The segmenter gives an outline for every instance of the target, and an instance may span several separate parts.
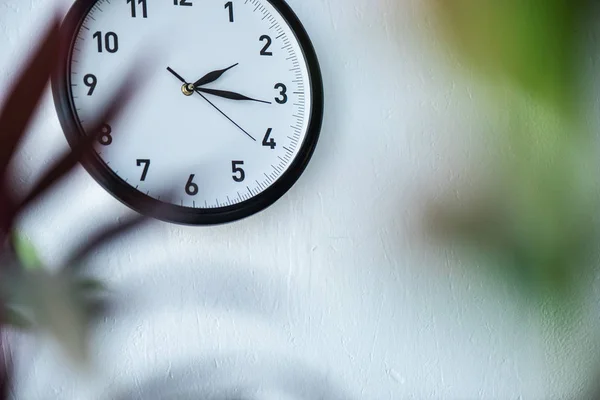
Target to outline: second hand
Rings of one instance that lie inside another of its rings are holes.
[[[198,94],[213,107],[231,122],[249,137],[254,141],[256,141],[256,139],[245,130],[229,117],[215,105],[201,93],[196,89],[196,93]]]

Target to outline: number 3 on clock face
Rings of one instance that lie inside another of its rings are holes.
[[[54,98],[60,121],[70,144],[88,134],[97,112],[116,92],[143,49],[153,51],[150,65],[144,65],[151,71],[144,79],[132,103],[118,120],[105,121],[96,144],[96,157],[83,163],[90,175],[119,200],[141,213],[175,223],[202,225],[230,222],[261,211],[282,197],[300,177],[313,154],[320,132],[323,113],[322,79],[316,55],[308,35],[289,6],[283,0],[77,0],[67,15],[65,26],[70,27],[71,46],[62,53],[62,64],[52,80]]]

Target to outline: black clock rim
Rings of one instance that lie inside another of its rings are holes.
[[[282,176],[264,191],[249,199],[231,206],[209,209],[189,208],[159,201],[135,189],[112,171],[98,155],[82,161],[84,168],[100,185],[114,197],[131,209],[143,215],[171,223],[186,225],[212,225],[228,223],[249,217],[266,209],[286,194],[298,180],[305,170],[315,150],[321,131],[324,108],[324,95],[321,71],[316,52],[307,32],[294,12],[284,0],[266,0],[278,11],[288,24],[296,37],[306,61],[312,95],[312,106],[307,133],[297,155]],[[98,0],[76,0],[62,24],[70,44],[61,48],[60,63],[52,78],[52,92],[57,113],[66,138],[71,147],[75,144],[84,132],[76,116],[71,94],[70,75],[71,59],[75,38],[85,17]]]

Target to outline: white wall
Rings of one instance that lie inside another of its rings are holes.
[[[481,160],[474,148],[492,145],[478,136],[495,125],[478,111],[479,98],[472,84],[449,74],[426,44],[434,37],[418,0],[289,0],[310,34],[320,58],[325,83],[326,105],[322,138],[309,168],[291,192],[269,209],[249,219],[221,227],[191,228],[154,222],[96,256],[92,270],[109,283],[122,303],[114,318],[104,322],[94,336],[96,370],[89,377],[62,364],[50,341],[26,340],[30,347],[20,351],[18,399],[91,399],[128,381],[139,385],[150,376],[177,379],[178,363],[190,359],[198,361],[192,375],[197,385],[235,386],[244,376],[270,390],[283,383],[291,393],[305,393],[307,399],[517,399],[571,398],[584,383],[593,352],[569,342],[556,346],[555,334],[538,321],[538,315],[518,301],[518,289],[464,264],[452,249],[442,250],[426,245],[419,221],[423,200],[442,192]],[[131,213],[104,191],[85,173],[79,170],[67,184],[38,204],[22,222],[22,230],[32,238],[49,265],[58,266],[67,251],[95,229]],[[15,64],[28,50],[51,6],[44,0],[0,0],[0,88],[7,88],[16,72]],[[26,188],[61,150],[67,148],[49,95],[14,168]],[[575,330],[574,344],[588,337],[585,323]]]

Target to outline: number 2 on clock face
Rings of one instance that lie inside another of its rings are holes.
[[[206,224],[225,222],[245,217],[266,207],[283,195],[300,176],[312,154],[319,134],[323,109],[321,75],[311,43],[297,18],[282,0],[235,0],[231,1],[169,0],[159,1],[137,0],[77,0],[66,19],[73,21],[73,45],[64,56],[65,67],[60,76],[53,78],[53,88],[60,119],[70,143],[76,139],[72,134],[86,135],[95,114],[120,86],[129,69],[135,65],[142,49],[152,49],[152,61],[144,65],[146,75],[133,102],[118,120],[105,122],[97,142],[97,158],[86,165],[92,176],[116,197],[138,211],[152,213],[140,204],[159,204],[165,192],[175,193],[167,203],[169,212],[159,218],[179,223]]]

